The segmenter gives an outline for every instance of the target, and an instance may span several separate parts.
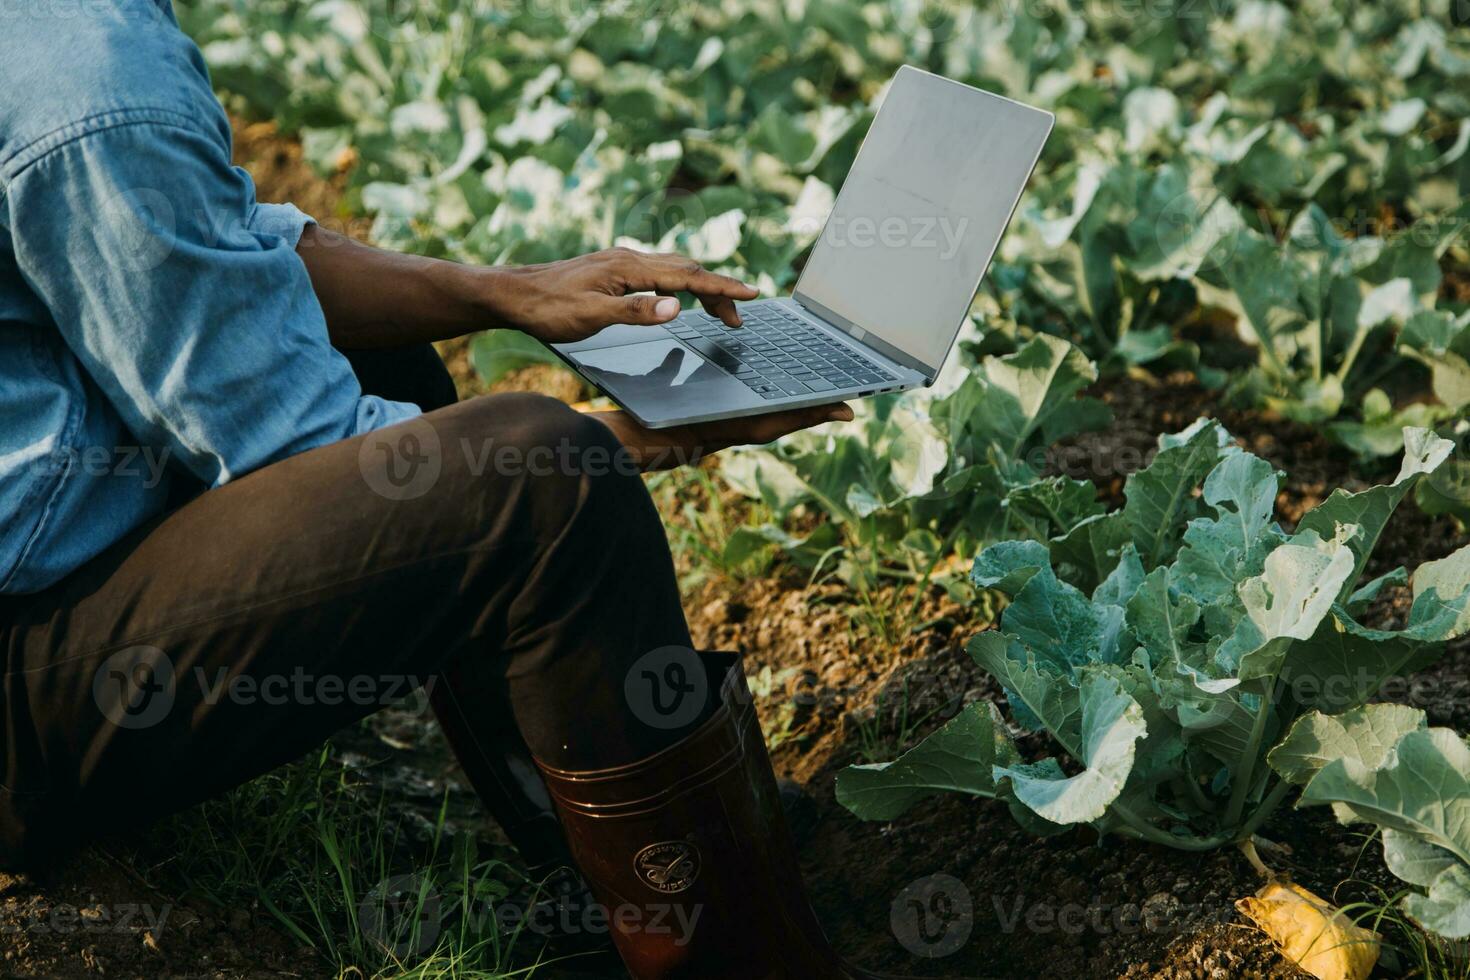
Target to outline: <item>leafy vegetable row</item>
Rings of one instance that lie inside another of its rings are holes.
[[[861,818],[891,819],[939,791],[1003,799],[1022,825],[1044,834],[1075,823],[1192,851],[1248,839],[1308,776],[1308,799],[1358,799],[1360,815],[1383,816],[1347,785],[1364,781],[1362,766],[1385,765],[1383,753],[1340,764],[1313,753],[1354,739],[1321,735],[1333,723],[1357,732],[1364,705],[1388,678],[1420,669],[1437,657],[1445,640],[1470,632],[1470,547],[1422,565],[1412,573],[1412,604],[1404,628],[1384,631],[1363,623],[1364,613],[1386,589],[1410,580],[1402,567],[1363,583],[1362,574],[1393,510],[1422,480],[1431,479],[1449,457],[1452,444],[1423,429],[1405,429],[1405,458],[1395,481],[1354,493],[1339,490],[1305,515],[1290,535],[1272,519],[1282,475],[1264,460],[1240,450],[1217,423],[1202,420],[1181,433],[1162,437],[1153,463],[1129,477],[1122,509],[1086,518],[1061,536],[993,544],[976,558],[971,580],[1010,598],[998,628],[974,637],[968,652],[1004,686],[1016,727],[1047,734],[1064,757],[1024,758],[995,706],[976,702],[893,763],[851,767],[838,780],[838,798]],[[1422,785],[1420,808],[1453,807],[1464,817],[1463,787]],[[1424,901],[1461,884],[1458,871]],[[1411,914],[1438,922],[1417,902]],[[1463,859],[1459,844],[1434,843]],[[1445,737],[1434,736],[1437,748],[1453,753]]]
[[[871,105],[898,65],[909,61],[1055,110],[1060,124],[976,312],[995,333],[1055,333],[1076,343],[1107,372],[1131,365],[1190,366],[1237,397],[1310,422],[1336,420],[1332,433],[1365,457],[1397,454],[1402,425],[1434,425],[1463,414],[1470,397],[1470,318],[1464,311],[1470,268],[1464,245],[1470,175],[1470,38],[1453,28],[1449,0],[1311,0],[1287,5],[1269,0],[1098,5],[1053,0],[984,6],[965,1],[732,0],[727,3],[389,0],[180,0],[182,22],[201,41],[218,86],[302,135],[309,157],[326,172],[352,161],[353,207],[373,212],[380,243],[480,261],[536,262],[620,243],[687,251],[709,264],[754,278],[768,294],[788,288],[871,119]],[[1245,372],[1220,334],[1249,344]]]

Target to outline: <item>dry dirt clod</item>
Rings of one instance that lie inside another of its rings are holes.
[[[716,625],[736,624],[745,621],[750,611],[748,607],[740,603],[721,598],[713,600],[706,604],[702,611],[703,617],[710,623]]]

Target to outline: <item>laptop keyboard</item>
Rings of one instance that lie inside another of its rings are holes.
[[[702,312],[686,314],[666,328],[693,349],[768,400],[894,381],[893,375],[777,305],[741,305],[742,328],[729,329],[718,319]]]

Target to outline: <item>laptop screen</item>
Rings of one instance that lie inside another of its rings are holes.
[[[898,72],[864,141],[795,290],[798,301],[810,301],[912,357],[936,372],[955,338],[1051,128],[1052,114],[907,66]]]

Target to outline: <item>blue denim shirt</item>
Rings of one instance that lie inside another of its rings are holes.
[[[363,396],[347,361],[330,346],[324,316],[295,246],[309,218],[289,205],[258,204],[250,176],[230,164],[231,132],[197,48],[180,30],[167,0],[25,0],[0,4],[0,593],[34,592],[55,582],[167,507],[179,491],[216,486],[285,457],[416,415],[416,407]]]

